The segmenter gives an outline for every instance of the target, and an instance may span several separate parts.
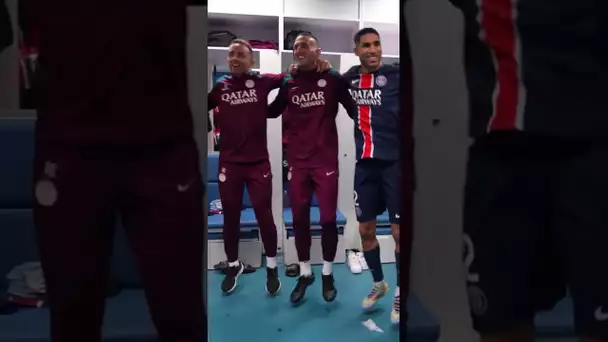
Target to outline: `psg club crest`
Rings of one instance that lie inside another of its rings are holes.
[[[226,168],[221,168],[221,170],[218,176],[218,178],[219,182],[223,182],[222,183],[226,181]]]
[[[387,80],[385,76],[381,75],[380,75],[376,77],[376,84],[380,87],[382,87],[386,85],[387,84]]]
[[[245,82],[245,86],[248,88],[253,88],[255,86],[255,82],[252,80],[248,80]]]
[[[38,203],[42,206],[49,207],[53,206],[56,202],[58,198],[58,193],[56,188],[53,182],[44,178],[43,180],[38,181],[35,187],[35,197]]]
[[[326,86],[327,84],[326,80],[324,79],[320,79],[317,83],[318,86],[321,87],[321,88]]]
[[[487,299],[483,291],[479,287],[475,286],[468,286],[467,291],[469,301],[470,309],[473,314],[477,316],[482,316],[486,313],[488,305]]]

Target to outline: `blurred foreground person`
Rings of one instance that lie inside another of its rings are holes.
[[[527,0],[516,1],[488,0],[451,0],[465,13],[465,67],[469,89],[470,135],[474,140],[469,149],[464,208],[464,259],[470,308],[474,326],[484,342],[530,342],[535,340],[534,319],[536,312],[551,309],[566,293],[566,286],[573,301],[575,329],[583,341],[608,341],[608,274],[605,269],[608,240],[608,144],[608,76],[606,38],[608,31],[608,3],[600,0],[543,2]]]
[[[199,155],[193,133],[193,122],[189,106],[186,77],[186,3],[182,1],[137,1],[133,2],[56,0],[52,2],[39,1],[35,7],[41,27],[39,71],[36,87],[39,104],[36,132],[34,217],[42,265],[47,284],[51,317],[51,342],[100,342],[104,310],[104,297],[117,218],[121,221],[132,249],[160,341],[171,342],[200,342],[206,338],[206,318],[203,301],[204,212],[203,207],[204,186],[200,174]]]

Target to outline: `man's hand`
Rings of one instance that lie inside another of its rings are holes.
[[[332,68],[330,62],[326,60],[320,59],[317,63],[316,67],[316,71],[319,72],[323,72],[327,71]],[[298,71],[298,65],[296,64],[291,64],[290,67],[290,73],[295,75]]]
[[[332,67],[329,61],[327,60],[320,59],[317,64],[317,71],[319,72],[323,72],[327,71],[332,68]]]

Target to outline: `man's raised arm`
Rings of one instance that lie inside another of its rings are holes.
[[[269,118],[278,118],[283,112],[287,108],[288,102],[288,93],[287,87],[284,86],[280,88],[279,92],[276,97],[273,101],[269,106],[267,116]]]
[[[338,72],[332,69],[331,72],[337,79],[336,95],[339,102],[345,109],[349,117],[354,120],[357,117],[358,107],[351,94],[349,90],[353,88],[349,80]]]

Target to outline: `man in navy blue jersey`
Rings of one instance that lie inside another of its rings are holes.
[[[389,288],[384,278],[380,256],[380,248],[376,235],[376,216],[388,209],[392,233],[395,243],[395,251],[397,275],[397,282],[391,315],[391,322],[399,324],[400,302],[399,275],[399,232],[401,176],[399,127],[400,123],[399,99],[400,89],[399,67],[382,64],[382,47],[379,33],[374,28],[364,28],[354,35],[355,53],[360,59],[361,65],[353,67],[343,75],[351,86],[350,92],[359,107],[355,121],[355,141],[357,162],[355,168],[354,200],[365,259],[371,272],[374,283],[371,291],[365,298],[362,305],[364,309],[371,309],[377,301],[388,293]]]
[[[608,150],[608,76],[606,38],[608,31],[608,3],[600,0],[576,1],[553,1],[451,0],[465,15],[465,67],[469,92],[470,134],[474,141],[469,150],[464,208],[464,257],[468,295],[474,327],[485,342],[535,341],[534,318],[537,311],[551,309],[564,295],[566,286],[573,301],[575,329],[583,341],[608,341],[608,274],[606,270],[608,238]]]
[[[326,301],[333,301],[337,293],[334,283],[332,267],[337,250],[338,236],[336,217],[338,194],[338,136],[336,122],[339,104],[343,105],[350,116],[354,116],[356,109],[348,90],[349,86],[341,76],[334,70],[322,73],[316,71],[320,56],[317,39],[307,34],[301,34],[296,38],[293,49],[298,71],[295,75],[286,75],[278,95],[269,108],[269,117],[278,117],[286,108],[289,114],[289,121],[287,155],[290,205],[292,209],[296,248],[300,265],[300,276],[291,296],[291,302],[298,302],[304,297],[307,287],[315,281],[310,262],[311,233],[310,220],[310,209],[313,193],[316,195],[320,212],[320,224],[322,228],[322,243],[323,263],[322,276],[323,296]]]
[[[188,99],[186,67],[186,42],[187,36],[186,1],[58,1],[36,1],[34,6],[41,28],[40,52],[36,88],[39,106],[36,127],[36,147],[34,165],[34,220],[50,308],[50,338],[52,342],[101,342],[107,280],[117,218],[121,220],[134,255],[152,318],[160,341],[200,342],[206,339],[206,319],[203,302],[203,266],[205,223],[203,202],[204,188],[200,173],[199,153],[193,134],[193,122]]]

